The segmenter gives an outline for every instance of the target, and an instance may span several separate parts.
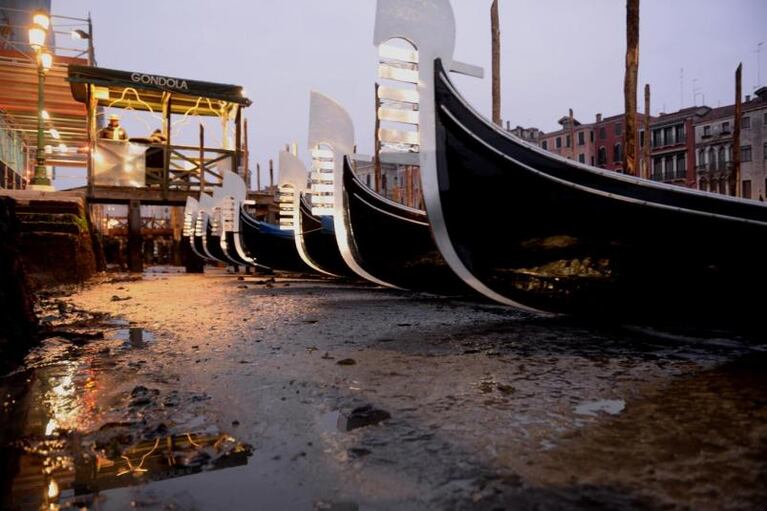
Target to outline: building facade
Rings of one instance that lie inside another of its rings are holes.
[[[539,139],[539,145],[544,149],[567,158],[591,165],[595,165],[594,138],[594,129],[593,125],[580,123],[577,119],[573,119],[573,126],[571,130],[570,125],[570,118],[567,115],[558,121],[562,129],[549,133],[541,133]],[[575,140],[571,140],[574,136]]]
[[[537,128],[534,127],[526,128],[519,126],[511,129],[509,121],[506,125],[506,130],[517,137],[523,140],[532,144],[539,145],[543,132]]]
[[[596,166],[609,170],[623,173],[623,160],[625,148],[625,114],[620,114],[604,118],[598,113],[594,124],[595,140]],[[635,155],[641,166],[641,151],[643,147],[643,135],[644,115],[637,112],[636,116],[638,129]]]
[[[697,189],[696,181],[695,149],[696,143],[694,125],[712,110],[708,107],[702,106],[693,106],[671,113],[661,113],[651,121],[651,167],[648,177],[653,180]]]
[[[695,122],[695,156],[697,176],[696,187],[701,190],[725,194],[734,194],[734,184],[733,159],[734,143],[733,134],[735,114],[734,104],[713,109]],[[740,144],[741,176],[741,193],[744,198],[767,200],[767,86],[757,90],[753,99],[748,95],[742,106]]]

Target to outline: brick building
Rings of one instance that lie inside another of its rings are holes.
[[[533,127],[527,128],[520,126],[513,128],[510,127],[510,124],[507,120],[506,126],[506,130],[521,139],[532,144],[539,145],[541,138],[544,134],[542,131],[537,128]]]
[[[625,138],[625,113],[603,118],[601,114],[597,114],[594,125],[595,139],[594,145],[596,156],[596,166],[613,171],[623,172],[623,162]],[[641,150],[643,146],[643,135],[644,115],[637,112],[638,137],[636,152],[637,161],[641,163]]]

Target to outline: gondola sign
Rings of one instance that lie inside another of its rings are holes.
[[[131,81],[144,84],[187,91],[188,87],[186,80],[179,79],[162,76],[144,74],[133,72],[135,73],[131,73]]]

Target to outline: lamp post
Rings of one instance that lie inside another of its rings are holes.
[[[38,120],[36,162],[34,174],[30,188],[40,190],[52,190],[51,181],[47,175],[45,155],[45,144],[44,91],[45,75],[52,65],[52,54],[46,49],[45,45],[50,22],[50,16],[39,10],[33,17],[33,23],[29,30],[29,44],[35,50],[38,75],[38,107],[37,112]]]

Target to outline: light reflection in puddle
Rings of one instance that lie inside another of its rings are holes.
[[[606,413],[610,415],[619,415],[625,408],[626,402],[621,399],[616,400],[599,400],[581,403],[575,407],[575,413],[579,415],[596,416],[600,413]]]

